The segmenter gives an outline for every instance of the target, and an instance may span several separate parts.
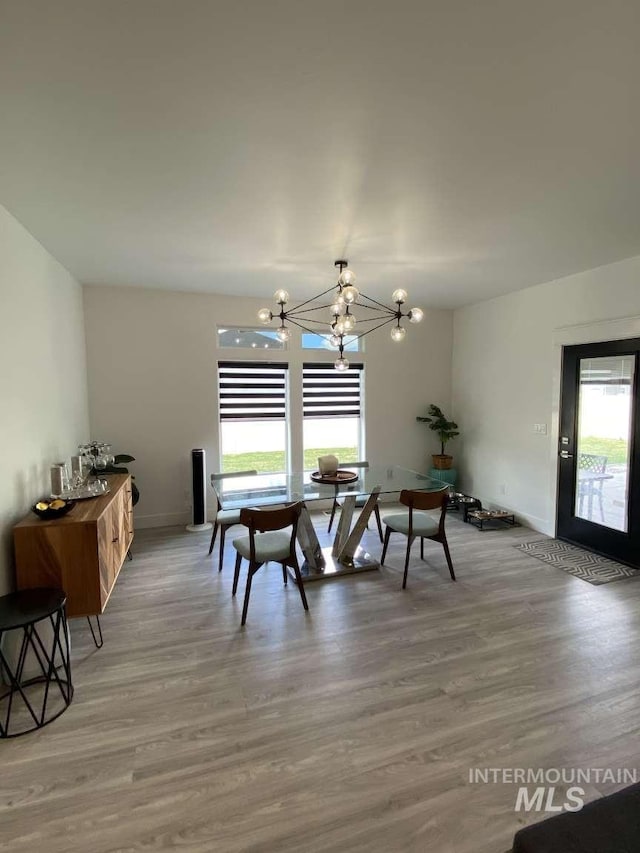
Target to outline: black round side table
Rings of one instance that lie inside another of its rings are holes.
[[[0,597],[0,665],[3,683],[0,687],[0,737],[5,738],[18,736],[36,730],[53,721],[70,705],[73,695],[66,613],[66,595],[62,590],[38,588],[16,592]],[[7,654],[8,632],[23,630],[17,655]],[[36,676],[24,678],[25,664],[35,668]]]

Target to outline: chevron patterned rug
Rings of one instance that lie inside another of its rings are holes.
[[[640,577],[640,570],[635,570],[617,562],[555,539],[549,538],[515,545],[515,547],[535,558],[552,565],[582,580],[594,585],[600,585],[624,579],[635,577]]]

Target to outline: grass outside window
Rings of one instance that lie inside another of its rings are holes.
[[[256,451],[233,454],[224,454],[222,458],[222,468],[223,472],[251,470],[256,470],[260,473],[271,473],[284,471],[285,465],[285,451]],[[340,448],[309,448],[304,450],[304,470],[316,470],[318,466],[317,458],[331,453],[337,457],[341,466],[358,460],[357,449],[353,447],[342,447]]]
[[[629,446],[627,439],[620,439],[604,438],[593,436],[584,436],[579,438],[578,445],[580,453],[607,456],[607,465],[618,464],[624,464],[628,462]]]

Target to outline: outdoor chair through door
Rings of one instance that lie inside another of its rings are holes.
[[[580,516],[585,517],[583,508],[585,497],[587,501],[587,517],[590,521],[593,516],[593,499],[597,498],[600,518],[604,523],[603,490],[604,480],[608,479],[606,472],[608,457],[604,455],[581,453],[578,457],[578,495],[579,499],[578,512]]]
[[[244,471],[217,473],[211,474],[211,485],[215,494],[217,505],[216,515],[208,554],[212,553],[219,528],[220,530],[219,561],[218,571],[222,571],[225,539],[226,530],[232,526],[240,524],[240,515],[241,509],[232,509],[226,510],[222,509],[221,503],[218,490],[220,480],[230,478],[236,478],[257,475],[257,470],[248,470]]]
[[[235,597],[238,584],[242,558],[249,560],[241,624],[245,625],[253,577],[263,564],[271,561],[281,563],[284,583],[287,586],[287,567],[293,568],[304,609],[308,611],[308,605],[296,553],[296,540],[298,521],[303,504],[299,502],[282,508],[273,510],[259,509],[241,509],[239,522],[249,529],[248,535],[233,540],[233,545],[237,552],[232,593]],[[290,532],[285,530],[290,527]]]
[[[452,581],[456,580],[445,531],[445,522],[447,511],[447,495],[446,491],[432,492],[425,492],[417,490],[403,490],[400,495],[400,501],[409,510],[388,514],[384,519],[386,527],[382,554],[380,562],[384,563],[391,532],[398,532],[407,537],[407,544],[402,589],[406,588],[408,569],[411,547],[416,538],[420,537],[420,557],[424,561],[424,540],[428,539],[442,544]],[[439,521],[435,519],[424,511],[440,509]]]

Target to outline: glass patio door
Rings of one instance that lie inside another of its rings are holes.
[[[566,347],[563,353],[562,395],[560,418],[558,510],[557,537],[640,568],[640,448],[638,398],[640,339]]]

